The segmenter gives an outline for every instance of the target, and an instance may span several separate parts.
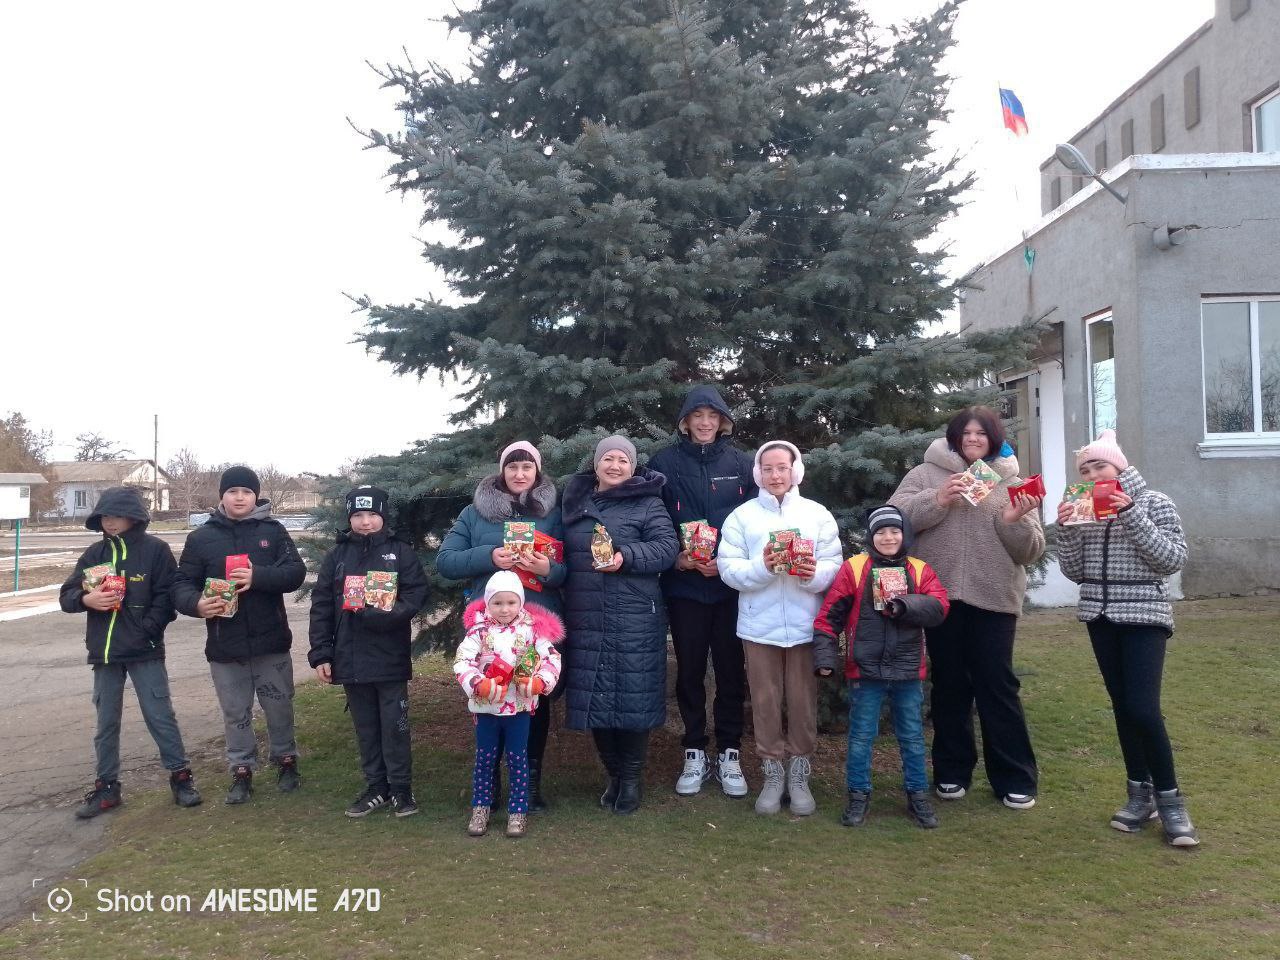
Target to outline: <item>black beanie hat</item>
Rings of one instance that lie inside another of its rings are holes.
[[[228,489],[235,487],[243,487],[251,490],[255,496],[260,496],[260,482],[256,473],[247,466],[240,465],[228,468],[222,473],[219,483],[219,496],[224,495]]]
[[[363,485],[353,489],[346,494],[345,501],[348,520],[353,513],[361,511],[368,511],[376,513],[383,519],[384,523],[388,520],[387,513],[389,497],[388,492],[378,487],[367,485]]]

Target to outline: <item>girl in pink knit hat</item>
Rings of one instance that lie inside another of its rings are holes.
[[[1175,776],[1172,750],[1163,719],[1160,692],[1167,641],[1174,628],[1166,578],[1181,569],[1186,559],[1186,542],[1175,505],[1169,497],[1152,490],[1120,449],[1113,430],[1104,430],[1097,440],[1076,451],[1076,464],[1082,481],[1118,480],[1120,489],[1111,495],[1114,517],[1087,525],[1066,525],[1073,511],[1065,500],[1058,508],[1058,561],[1063,574],[1081,586],[1078,617],[1086,626],[1111,703],[1128,777],[1126,804],[1112,816],[1111,827],[1132,834],[1159,817],[1167,842],[1176,847],[1191,847],[1200,843]]]

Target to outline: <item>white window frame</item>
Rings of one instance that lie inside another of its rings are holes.
[[[1225,457],[1280,457],[1280,431],[1261,431],[1262,405],[1262,391],[1260,333],[1260,304],[1264,302],[1280,302],[1280,295],[1253,295],[1248,296],[1221,296],[1203,297],[1200,304],[1223,303],[1243,303],[1249,305],[1249,326],[1254,419],[1255,430],[1230,433],[1209,432],[1207,422],[1207,379],[1204,364],[1204,341],[1203,308],[1200,318],[1202,385],[1201,405],[1204,440],[1197,447],[1202,458]]]
[[[1114,347],[1115,337],[1113,310],[1109,310],[1084,318],[1084,335],[1086,392],[1090,442],[1098,436],[1099,431],[1095,419],[1095,405],[1091,327],[1095,324],[1102,322],[1112,323],[1113,363],[1113,372],[1116,368]],[[1115,399],[1117,426],[1119,417],[1118,395]],[[1113,390],[1118,391],[1118,377],[1114,377]]]
[[[1261,98],[1251,105],[1251,128],[1254,152],[1261,152],[1261,143],[1260,114],[1263,107],[1275,100],[1280,100],[1280,88]],[[1280,136],[1280,131],[1275,132]]]
[[[73,509],[87,509],[88,505],[88,490],[78,489],[74,489]]]

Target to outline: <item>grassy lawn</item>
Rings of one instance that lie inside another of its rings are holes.
[[[1108,828],[1109,815],[1123,797],[1124,776],[1105,695],[1082,627],[1061,612],[1032,614],[1022,623],[1018,662],[1042,772],[1040,804],[1029,813],[1005,810],[978,784],[967,800],[940,806],[941,830],[919,831],[903,815],[892,738],[881,741],[872,818],[860,831],[841,828],[843,741],[826,736],[815,763],[819,812],[808,820],[757,817],[748,801],[731,801],[713,791],[686,801],[671,793],[680,748],[669,727],[655,742],[644,809],[632,818],[615,818],[594,806],[600,778],[588,736],[556,733],[549,756],[551,813],[535,817],[528,838],[510,842],[497,831],[479,841],[465,837],[472,736],[458,692],[438,659],[423,663],[414,684],[417,796],[425,812],[402,821],[379,815],[351,822],[340,813],[360,789],[353,737],[338,691],[307,687],[298,697],[306,785],[299,795],[280,796],[263,777],[253,804],[232,809],[220,803],[226,776],[214,767],[198,771],[207,802],[193,811],[177,811],[166,793],[132,796],[111,825],[112,848],[79,868],[90,889],[191,894],[194,913],[95,914],[83,922],[16,922],[0,934],[4,957],[524,957],[702,957],[1071,958],[1120,957],[1273,959],[1280,955],[1280,768],[1276,695],[1280,687],[1280,599],[1181,603],[1166,676],[1165,704],[1182,780],[1204,842],[1195,852],[1168,849],[1156,829],[1128,837]],[[317,887],[320,912],[267,915],[199,912],[209,887]],[[380,912],[352,914],[330,910],[344,886],[380,888]],[[759,770],[752,757],[747,774],[758,788]]]

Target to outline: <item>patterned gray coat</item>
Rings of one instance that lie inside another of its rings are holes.
[[[1122,486],[1134,503],[1111,520],[1093,525],[1060,527],[1059,533],[1058,560],[1063,575],[1081,585],[1078,619],[1087,623],[1103,616],[1117,624],[1155,625],[1173,633],[1173,620],[1166,578],[1183,568],[1188,550],[1177,509],[1169,496],[1150,490],[1136,468],[1131,466],[1118,475]]]

